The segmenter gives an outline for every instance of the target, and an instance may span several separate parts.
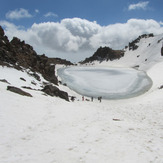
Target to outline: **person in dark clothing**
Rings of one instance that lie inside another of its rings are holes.
[[[101,102],[102,99],[101,95],[99,98],[98,96],[98,100]]]
[[[74,96],[71,96],[71,101],[74,102],[75,98]]]

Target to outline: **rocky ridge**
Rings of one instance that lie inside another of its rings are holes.
[[[105,61],[110,61],[108,60],[112,61],[118,59],[119,59],[125,55],[125,50],[114,50],[109,47],[102,47],[98,48],[96,52],[91,57],[87,58],[83,61],[79,62],[82,64],[89,63],[89,62],[98,61],[100,62]],[[129,42],[128,46],[125,47],[125,49],[129,48],[129,50],[135,51],[138,47],[137,43],[143,38],[155,37],[154,36],[151,32],[151,34],[144,34],[138,37],[138,38],[131,42]]]
[[[8,39],[4,32],[3,28],[0,25],[0,65],[5,66],[16,68],[16,69],[20,70],[24,69],[28,69],[32,71],[32,75],[38,80],[40,80],[40,77],[36,74],[38,73],[42,74],[43,77],[48,81],[53,84],[58,85],[58,80],[55,74],[55,65],[57,64],[72,65],[72,63],[66,60],[64,60],[57,58],[48,58],[45,54],[41,55],[39,55],[36,53],[31,45],[25,43],[25,41],[21,41],[20,39],[15,37],[10,41]],[[61,90],[57,90],[58,93]],[[66,97],[65,99],[67,100],[68,98]]]
[[[101,47],[97,49],[97,51],[93,54],[94,55],[90,57],[85,59],[85,60],[79,63],[84,64],[90,62],[97,61],[95,60],[102,62],[102,61],[106,61],[110,60],[111,61],[117,59],[119,59],[124,56],[124,51],[122,50],[114,50],[108,47]]]

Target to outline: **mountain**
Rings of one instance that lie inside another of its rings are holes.
[[[144,68],[149,66],[148,65],[153,63],[153,64],[161,59],[163,55],[163,49],[162,45],[163,39],[163,34],[154,36],[153,34],[146,34],[139,36],[139,37],[128,44],[129,45],[125,47],[125,49],[118,51],[113,50],[108,47],[101,47],[96,51],[92,57],[88,58],[87,58],[83,61],[79,63],[84,64],[88,64],[99,63],[112,66],[125,65],[131,67],[139,67],[140,69],[144,67]]]
[[[33,49],[33,47],[21,40],[15,37],[9,42],[8,38],[5,35],[3,30],[1,26],[0,28],[0,64],[3,65],[8,65],[10,64],[14,66],[15,68],[20,69],[21,69],[21,66],[25,68],[29,68],[30,70],[34,72],[38,72],[42,74],[45,79],[57,85],[58,83],[57,77],[56,77],[54,73],[56,63],[57,64],[72,65],[72,63],[68,61],[57,58],[49,58],[44,55],[38,55]]]
[[[162,163],[163,161],[163,80],[163,57],[161,52],[162,48],[163,35],[151,37],[142,38],[133,45],[129,46],[124,49],[124,56],[119,59],[94,61],[86,64],[96,68],[105,67],[117,67],[124,68],[133,67],[144,71],[151,79],[153,84],[150,90],[142,95],[132,98],[120,100],[102,100],[101,102],[94,98],[92,102],[87,96],[82,101],[82,96],[59,82],[55,72],[59,68],[64,65],[54,65],[57,63],[63,63],[70,64],[69,62],[58,59],[50,59],[43,55],[37,55],[29,44],[28,45],[16,38],[10,43],[0,27],[0,162],[5,163],[93,163],[149,163]],[[69,96],[60,90],[67,91],[69,95],[77,97],[72,103],[60,98]],[[47,77],[45,73],[49,68],[51,70]],[[52,80],[50,74],[54,75]],[[18,91],[21,95],[14,93]],[[116,82],[122,82],[120,79]],[[46,95],[51,93],[51,96]],[[58,97],[51,97],[56,95]]]
[[[34,51],[33,47],[28,44],[24,43],[26,42],[21,40],[15,37],[10,41],[9,41],[2,28],[1,26],[0,28],[0,65],[14,68],[21,71],[24,70],[31,70],[30,74],[34,76],[37,80],[40,80],[40,75],[39,77],[38,73],[42,75],[44,79],[53,84],[58,85],[58,79],[55,74],[55,65],[57,64],[70,65],[74,65],[69,61],[64,60],[57,58],[49,58],[44,55],[46,54],[40,55],[39,55]],[[61,93],[62,94],[64,94],[64,92],[60,91],[59,90],[55,88],[56,95],[62,97]],[[68,97],[64,97],[67,99],[68,101]]]
[[[101,47],[97,49],[97,51],[93,54],[94,55],[90,57],[85,59],[85,60],[80,62],[81,64],[90,63],[88,62],[98,61],[103,62],[101,61],[106,61],[110,60],[111,61],[117,59],[119,59],[124,56],[124,51],[122,50],[114,50],[108,47]]]

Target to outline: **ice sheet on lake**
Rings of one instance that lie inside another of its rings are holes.
[[[150,78],[144,72],[129,68],[120,68],[90,67],[71,67],[69,68],[63,68],[58,70],[58,74],[61,78],[63,83],[67,84],[67,86],[82,95],[90,97],[96,97],[102,96],[102,98],[109,99],[117,99],[128,98],[140,95],[149,90],[152,84],[152,82]]]

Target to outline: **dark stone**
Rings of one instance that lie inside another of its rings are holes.
[[[163,89],[163,85],[162,84],[159,88],[159,89]]]
[[[5,79],[0,79],[0,82],[5,82],[3,83],[11,84]]]
[[[29,73],[29,75],[33,76],[36,80],[41,81],[40,76],[34,72],[35,73]]]
[[[66,100],[67,101],[69,101],[68,94],[69,93],[60,90],[56,87],[51,85],[46,85],[42,90],[42,91],[51,96],[54,96],[59,97]]]
[[[163,46],[161,49],[161,56],[163,56]]]
[[[33,47],[28,44],[25,43],[25,41],[21,41],[19,38],[15,37],[9,42],[9,41],[6,35],[5,37],[4,31],[0,25],[0,64],[3,65],[7,63],[9,64],[7,65],[13,65],[14,68],[21,69],[21,67],[29,69],[33,72],[33,76],[39,81],[40,81],[40,77],[36,74],[38,73],[42,74],[43,77],[47,80],[57,85],[58,84],[58,80],[55,74],[55,65],[58,64],[73,65],[71,62],[57,58],[48,58],[45,54],[41,55],[38,55],[33,49]]]
[[[24,91],[19,88],[11,86],[7,86],[7,90],[9,90],[10,91],[18,94],[24,96],[32,97],[32,95]]]
[[[32,90],[36,90],[31,88],[32,87],[22,86],[22,88]]]
[[[113,121],[122,121],[120,119],[114,118]]]
[[[31,81],[31,84],[36,85],[38,84],[34,82],[36,81]]]
[[[26,81],[24,78],[20,77],[21,80]]]
[[[4,31],[2,27],[0,25],[0,36],[4,36]]]

